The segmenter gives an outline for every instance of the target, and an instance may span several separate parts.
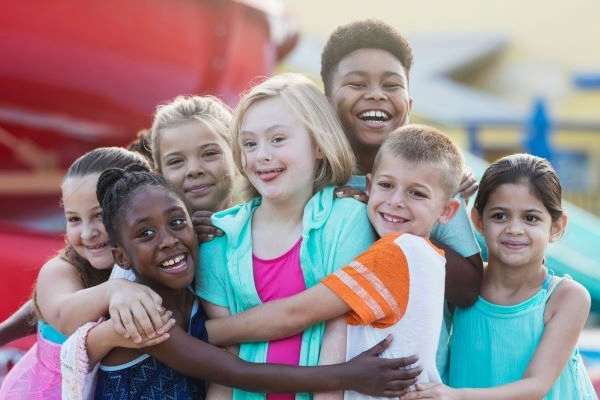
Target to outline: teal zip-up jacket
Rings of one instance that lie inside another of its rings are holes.
[[[202,244],[200,248],[199,264],[196,271],[196,293],[205,300],[220,306],[227,307],[233,315],[262,303],[254,285],[252,258],[251,227],[252,212],[260,205],[261,199],[256,198],[246,203],[214,214],[212,218],[214,225],[223,231],[224,235]],[[335,199],[333,195],[334,187],[327,187],[313,196],[304,208],[302,241],[300,251],[300,259],[306,287],[311,287],[327,275],[349,263],[375,241],[376,235],[369,222],[365,205],[351,198]],[[322,322],[310,328],[303,333],[300,361],[300,365],[317,365],[319,356],[324,327]],[[239,356],[244,360],[262,363],[266,362],[267,342],[241,344]],[[265,393],[252,393],[234,389],[234,400],[265,400]],[[311,393],[300,393],[296,395],[296,400],[307,400],[313,398]]]

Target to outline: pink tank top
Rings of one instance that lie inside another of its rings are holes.
[[[302,241],[301,237],[292,248],[282,255],[274,259],[267,260],[259,258],[253,255],[253,270],[256,289],[260,299],[263,303],[276,299],[292,296],[306,289],[303,274],[300,263],[300,246]],[[298,365],[299,361],[302,339],[302,333],[291,337],[269,342],[266,361],[270,363],[276,363],[294,365]],[[292,400],[296,397],[292,394],[267,394],[267,400]]]

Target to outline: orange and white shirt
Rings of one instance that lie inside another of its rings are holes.
[[[446,260],[443,251],[435,247],[427,238],[401,233],[394,233],[382,237],[350,264],[323,279],[323,283],[347,303],[352,310],[347,314],[347,352],[346,356],[348,360],[381,341],[389,334],[393,334],[393,340],[382,356],[389,357],[402,357],[416,354],[420,357],[418,363],[424,370],[417,380],[420,382],[442,382],[436,367],[436,355],[443,316]],[[344,399],[355,399],[369,397],[356,392],[346,391]]]

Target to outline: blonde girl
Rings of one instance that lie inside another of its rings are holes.
[[[183,192],[190,207],[195,211],[219,211],[232,206],[234,199],[234,183],[237,175],[231,152],[231,138],[230,134],[231,110],[216,97],[208,96],[179,96],[168,103],[158,106],[151,129],[151,146],[153,159],[158,172],[175,185]]]
[[[197,294],[204,299],[207,313],[211,318],[234,314],[270,300],[290,296],[316,284],[329,273],[349,262],[374,241],[374,234],[368,220],[365,205],[352,199],[334,199],[333,189],[346,183],[352,174],[355,160],[338,120],[323,94],[310,80],[300,74],[282,74],[263,81],[243,96],[234,113],[232,125],[232,146],[234,161],[247,180],[247,191],[253,198],[249,202],[213,215],[213,222],[225,235],[202,245],[196,283]],[[325,324],[317,324],[298,336],[278,341],[241,344],[239,356],[247,361],[310,365],[317,365]],[[265,394],[233,390],[234,399],[265,399]],[[285,398],[310,398],[309,393],[267,395],[268,399]]]

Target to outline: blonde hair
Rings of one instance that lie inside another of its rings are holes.
[[[158,106],[154,116],[150,137],[152,156],[155,165],[158,172],[162,172],[161,167],[159,150],[160,134],[165,129],[173,127],[192,121],[198,121],[206,125],[208,128],[222,137],[229,147],[231,147],[230,125],[232,113],[229,107],[216,97],[208,95],[204,96],[189,96],[179,95],[169,102]]]
[[[251,107],[258,102],[276,97],[281,98],[307,130],[314,144],[323,153],[323,159],[317,160],[317,164],[313,187],[313,193],[331,185],[336,186],[344,185],[351,178],[355,165],[355,158],[341,125],[333,109],[324,95],[315,84],[302,74],[294,73],[284,73],[267,79],[250,89],[241,99],[234,112],[231,126],[232,138],[232,149],[235,163],[239,170],[243,172],[242,161],[243,156],[240,139],[241,129],[246,114]],[[248,193],[252,196],[259,196],[258,191],[247,182]]]
[[[380,164],[382,155],[387,154],[397,157],[401,157],[411,163],[418,165],[426,164],[428,168],[436,168],[441,174],[443,190],[449,198],[455,197],[461,181],[464,168],[464,160],[461,150],[450,138],[440,131],[430,126],[414,124],[410,124],[398,128],[391,133],[382,144],[374,160],[373,173],[375,173]]]

